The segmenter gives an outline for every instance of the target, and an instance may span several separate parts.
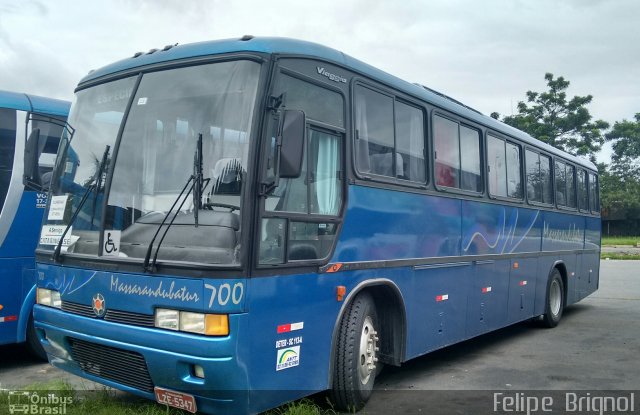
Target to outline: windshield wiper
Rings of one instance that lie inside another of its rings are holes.
[[[193,190],[194,186],[192,182],[194,179],[194,175],[190,175],[182,190],[169,210],[168,210],[149,244],[145,257],[143,265],[144,272],[151,272],[155,266],[156,261],[160,247],[169,228],[173,223],[185,202],[189,193]],[[166,221],[171,214],[176,205],[183,195],[190,183],[191,186],[182,201],[182,202],[165,230],[161,239],[158,244],[152,263],[149,264],[154,242]]]
[[[194,216],[195,226],[198,227],[198,212],[202,207],[201,197],[205,186],[208,185],[209,179],[203,179],[203,164],[202,141],[202,134],[199,134],[194,157],[193,173],[188,179],[182,190],[163,219],[150,243],[146,253],[143,265],[144,272],[152,272],[155,267],[160,248],[169,229],[173,224],[187,199],[190,192],[193,191]],[[150,260],[154,242],[176,205],[191,182],[191,186],[183,198],[181,203],[168,224],[156,248],[152,262]]]
[[[82,208],[92,191],[97,190],[97,186],[103,173],[104,167],[107,161],[110,149],[109,145],[106,144],[102,159],[92,182],[85,191],[74,213],[62,234],[54,252],[52,258],[54,262],[58,261],[62,245],[64,238],[78,216]]]

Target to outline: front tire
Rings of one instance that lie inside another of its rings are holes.
[[[545,310],[545,314],[543,315],[542,322],[545,327],[550,328],[556,327],[561,320],[565,304],[564,284],[560,273],[558,269],[554,268],[548,279],[546,294]]]
[[[340,323],[336,345],[333,386],[331,393],[332,400],[338,410],[345,411],[357,411],[363,408],[371,395],[379,365],[377,357],[379,340],[378,335],[378,321],[374,301],[369,293],[364,292],[357,295],[346,311]]]

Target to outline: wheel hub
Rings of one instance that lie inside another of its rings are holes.
[[[358,370],[361,383],[364,384],[368,383],[371,376],[371,373],[375,371],[378,359],[376,355],[379,350],[378,344],[379,338],[373,324],[373,322],[369,316],[367,316],[364,322],[360,339]]]

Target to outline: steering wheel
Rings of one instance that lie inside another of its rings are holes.
[[[203,209],[213,210],[212,208],[214,207],[218,207],[230,209],[232,212],[236,210],[240,210],[239,206],[229,204],[212,202],[208,202],[203,204]]]

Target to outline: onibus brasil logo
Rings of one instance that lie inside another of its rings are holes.
[[[7,393],[8,399],[9,414],[48,415],[63,415],[67,413],[67,407],[73,403],[73,397],[69,396],[59,396],[52,392],[24,391],[9,391],[0,388],[0,391]]]

